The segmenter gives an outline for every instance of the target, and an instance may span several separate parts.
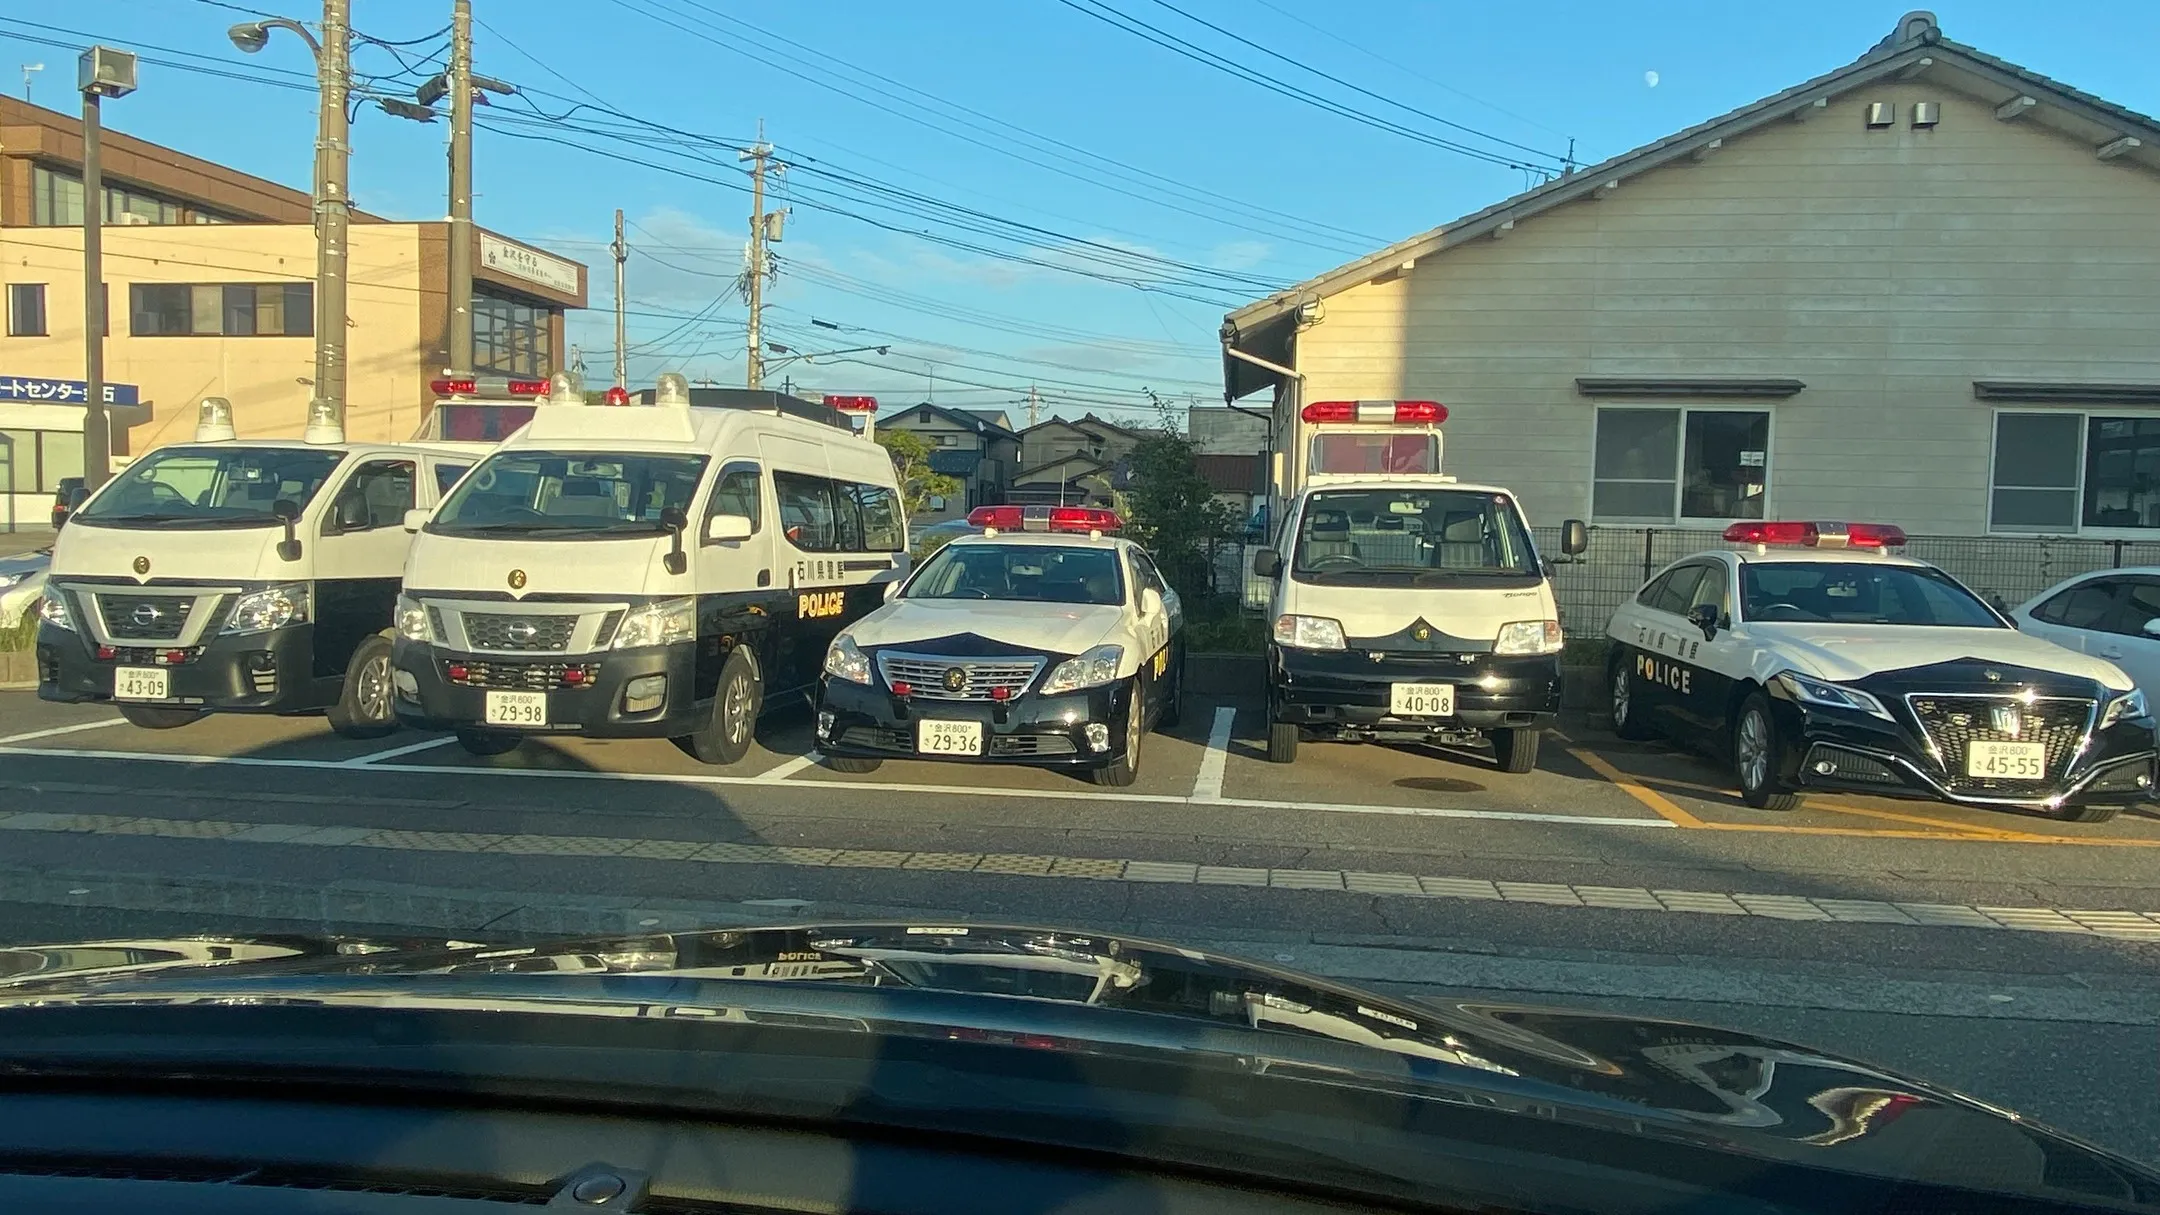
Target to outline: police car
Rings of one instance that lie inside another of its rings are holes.
[[[816,727],[818,749],[839,772],[871,772],[888,756],[1085,768],[1099,785],[1128,786],[1138,777],[1145,734],[1178,721],[1182,687],[1182,607],[1146,552],[1130,539],[1114,536],[1120,522],[1113,512],[1086,508],[980,507],[969,518],[984,533],[954,539],[890,592],[888,602],[839,633],[826,653]]]
[[[2065,821],[2098,822],[2148,795],[2152,784],[2156,732],[2144,697],[2117,666],[2016,631],[2001,615],[1946,573],[1921,561],[1888,554],[1907,539],[1894,525],[1749,521],[1731,526],[1723,538],[1752,549],[1696,553],[1660,571],[1609,622],[1612,657],[1607,674],[1614,728],[1622,738],[1706,736],[1723,743],[1746,805],[1777,810],[1795,809],[1804,790],[1831,789],[2033,810]]]

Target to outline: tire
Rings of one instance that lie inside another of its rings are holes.
[[[825,765],[834,772],[856,775],[874,773],[881,768],[883,761],[877,758],[857,757],[826,756]]]
[[[199,710],[136,705],[123,705],[118,707],[122,719],[139,728],[154,730],[176,729],[193,723],[205,715]]]
[[[338,701],[327,710],[330,727],[342,737],[357,739],[381,738],[395,732],[399,727],[393,696],[390,640],[378,635],[366,639],[356,650],[349,664]]]
[[[1502,771],[1513,774],[1527,773],[1535,769],[1544,731],[1540,728],[1502,728],[1491,731],[1492,741],[1499,767]]]
[[[1173,730],[1181,724],[1184,713],[1183,665],[1181,661],[1171,667],[1172,686],[1159,712],[1155,726],[1157,730]]]
[[[1613,733],[1624,741],[1644,741],[1652,737],[1652,733],[1640,719],[1639,702],[1633,695],[1631,670],[1618,655],[1609,664],[1607,684],[1613,723]]]
[[[1135,783],[1140,769],[1142,743],[1147,733],[1145,726],[1144,702],[1140,682],[1135,678],[1129,702],[1123,754],[1114,762],[1092,770],[1091,777],[1095,784],[1108,787],[1126,787]]]
[[[1300,739],[1300,729],[1295,723],[1271,722],[1268,736],[1267,758],[1270,763],[1289,764],[1296,760]]]
[[[705,726],[683,740],[684,749],[702,763],[718,766],[733,765],[745,757],[754,741],[756,724],[762,705],[762,680],[755,661],[746,650],[738,647],[730,653],[720,672],[711,714]]]
[[[523,741],[522,736],[517,734],[468,729],[460,729],[455,732],[458,743],[468,753],[477,757],[492,757],[502,755],[516,749]]]
[[[2120,807],[2113,805],[2072,805],[2059,808],[2047,816],[2056,821],[2074,823],[2098,823],[2110,821],[2117,816]]]
[[[1759,691],[1749,694],[1734,719],[1732,742],[1734,773],[1744,803],[1751,808],[1790,812],[1800,806],[1803,797],[1785,786],[1779,774],[1782,747],[1767,699]]]

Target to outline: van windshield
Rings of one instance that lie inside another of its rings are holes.
[[[665,531],[661,516],[670,506],[687,512],[708,461],[706,456],[519,451],[493,453],[460,481],[427,527],[433,533],[458,536],[495,535],[544,535],[554,540],[654,534]]]
[[[1298,522],[1292,568],[1297,579],[1310,583],[1428,586],[1540,578],[1540,568],[1530,537],[1508,496],[1476,490],[1377,489],[1316,492],[1310,497]]]
[[[273,504],[286,499],[304,510],[347,455],[343,449],[218,446],[177,446],[151,452],[121,471],[107,488],[73,514],[72,522],[105,527],[193,529],[269,527],[279,525]]]

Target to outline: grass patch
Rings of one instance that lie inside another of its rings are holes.
[[[1185,628],[1185,646],[1189,653],[1264,654],[1268,635],[1267,624],[1264,619],[1239,613],[1231,613],[1204,619],[1188,619]]]
[[[1610,650],[1610,640],[1602,637],[1569,639],[1565,644],[1562,656],[1562,666],[1601,668],[1607,660]]]
[[[0,652],[28,651],[33,648],[38,625],[38,616],[34,609],[26,612],[22,620],[12,627],[0,628]]]

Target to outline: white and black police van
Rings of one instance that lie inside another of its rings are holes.
[[[968,518],[983,534],[955,538],[892,590],[890,601],[839,633],[825,656],[816,727],[818,748],[837,771],[868,772],[889,756],[1086,769],[1097,784],[1123,787],[1138,778],[1144,738],[1152,729],[1177,725],[1182,698],[1182,605],[1143,547],[1115,534],[1122,526],[1116,513],[1092,508],[1005,505],[976,508]]]
[[[527,735],[670,738],[704,763],[731,764],[746,755],[764,704],[813,691],[834,634],[882,601],[884,586],[907,570],[905,511],[891,458],[836,407],[769,392],[745,392],[719,407],[693,406],[684,378],[669,373],[646,405],[617,389],[593,406],[565,375],[522,427],[486,458],[417,528],[398,608],[394,668],[397,713],[409,723],[454,731],[466,750],[482,755],[505,753]],[[858,411],[875,410],[867,397],[830,399]]]
[[[1943,570],[1887,551],[1907,543],[1902,529],[1884,524],[1764,521],[1733,524],[1723,539],[1753,548],[1694,553],[1659,572],[1611,618],[1608,679],[1614,728],[1625,739],[1664,733],[1682,741],[1706,739],[1729,758],[1744,801],[1756,809],[1793,810],[1807,789],[1841,790],[2032,810],[2064,821],[2102,822],[2152,790],[2155,726],[2144,697],[2117,666],[2017,631],[2010,621]]]
[[[1491,745],[1501,770],[1520,774],[1535,767],[1541,735],[1560,712],[1562,630],[1550,575],[1512,493],[1502,487],[1462,483],[1440,472],[1446,407],[1431,401],[1342,401],[1309,403],[1300,416],[1311,426],[1305,483],[1284,509],[1275,547],[1258,553],[1253,571],[1272,582],[1268,656],[1269,760],[1294,762],[1301,739]],[[1564,526],[1563,550],[1571,556],[1587,547],[1587,528],[1573,519]]]
[[[56,540],[36,647],[40,698],[67,703],[113,703],[130,723],[147,728],[177,728],[212,712],[291,714],[325,711],[339,734],[375,737],[397,728],[390,695],[390,633],[410,538],[403,525],[408,510],[430,508],[486,452],[488,444],[346,443],[334,414],[319,412],[299,442],[235,438],[229,402],[210,397],[200,403],[196,442],[155,449],[130,463],[73,511]]]

